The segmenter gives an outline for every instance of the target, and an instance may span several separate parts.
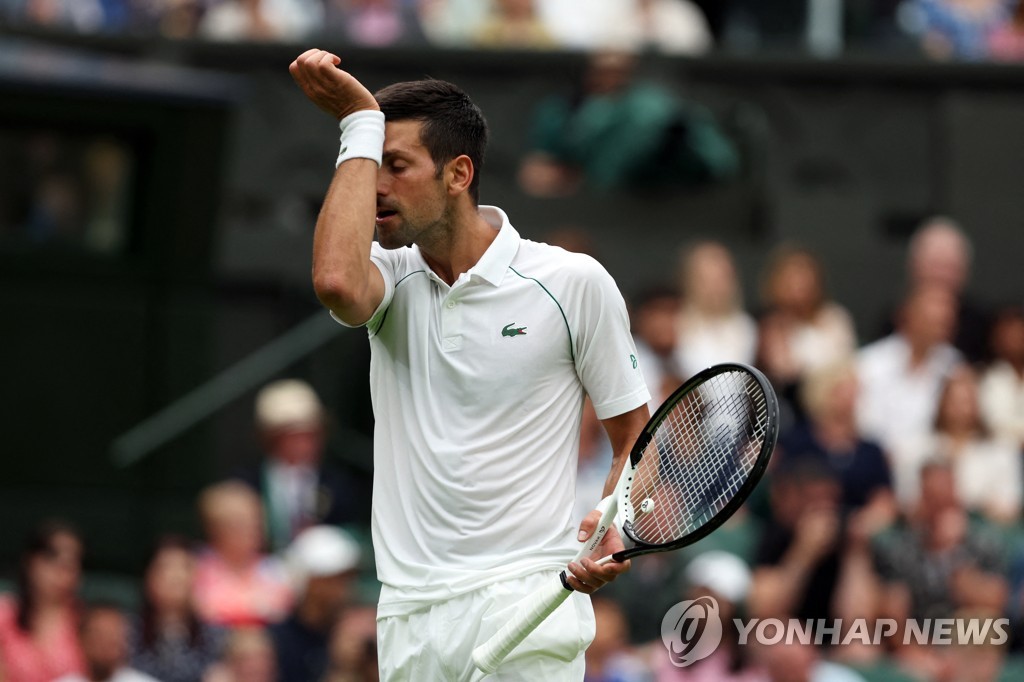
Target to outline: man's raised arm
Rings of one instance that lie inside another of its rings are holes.
[[[383,143],[383,119],[373,95],[350,74],[338,68],[340,58],[328,52],[312,49],[303,53],[289,67],[291,75],[309,99],[320,108],[342,122],[342,145],[338,166],[326,195],[315,229],[312,276],[316,295],[340,320],[351,325],[360,325],[368,321],[384,297],[385,287],[382,275],[369,258],[376,216],[377,175]]]

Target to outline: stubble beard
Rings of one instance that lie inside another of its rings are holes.
[[[421,249],[432,252],[444,248],[451,243],[452,229],[451,212],[447,205],[437,218],[425,224],[415,224],[407,222],[399,215],[399,225],[383,234],[378,230],[378,241],[383,248],[390,250],[411,246],[416,243]]]

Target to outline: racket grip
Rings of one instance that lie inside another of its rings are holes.
[[[521,601],[515,611],[514,617],[488,640],[474,649],[472,653],[474,664],[484,673],[494,673],[498,667],[515,648],[560,605],[565,601],[573,591],[563,583],[564,578],[560,577]]]

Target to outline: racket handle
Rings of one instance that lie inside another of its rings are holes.
[[[478,669],[485,673],[494,673],[507,656],[537,627],[572,594],[572,589],[563,583],[565,573],[557,580],[552,579],[549,584],[521,601],[515,611],[515,616],[487,641],[475,648],[472,654],[473,660]]]
[[[570,595],[573,590],[566,581],[567,574],[563,570],[558,581],[554,581],[520,601],[514,617],[487,641],[473,650],[474,663],[482,671],[489,674],[494,672],[504,659]],[[603,540],[611,524],[617,509],[616,499],[613,495],[602,499],[596,508],[602,513],[593,535],[583,545],[578,552],[574,561],[590,555]],[[607,563],[609,556],[601,561]]]

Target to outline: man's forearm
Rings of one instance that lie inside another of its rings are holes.
[[[312,276],[316,293],[321,302],[347,322],[358,324],[365,322],[372,310],[367,310],[366,301],[372,266],[369,257],[375,224],[377,165],[372,159],[355,158],[342,163],[335,173],[317,221],[314,239]]]

